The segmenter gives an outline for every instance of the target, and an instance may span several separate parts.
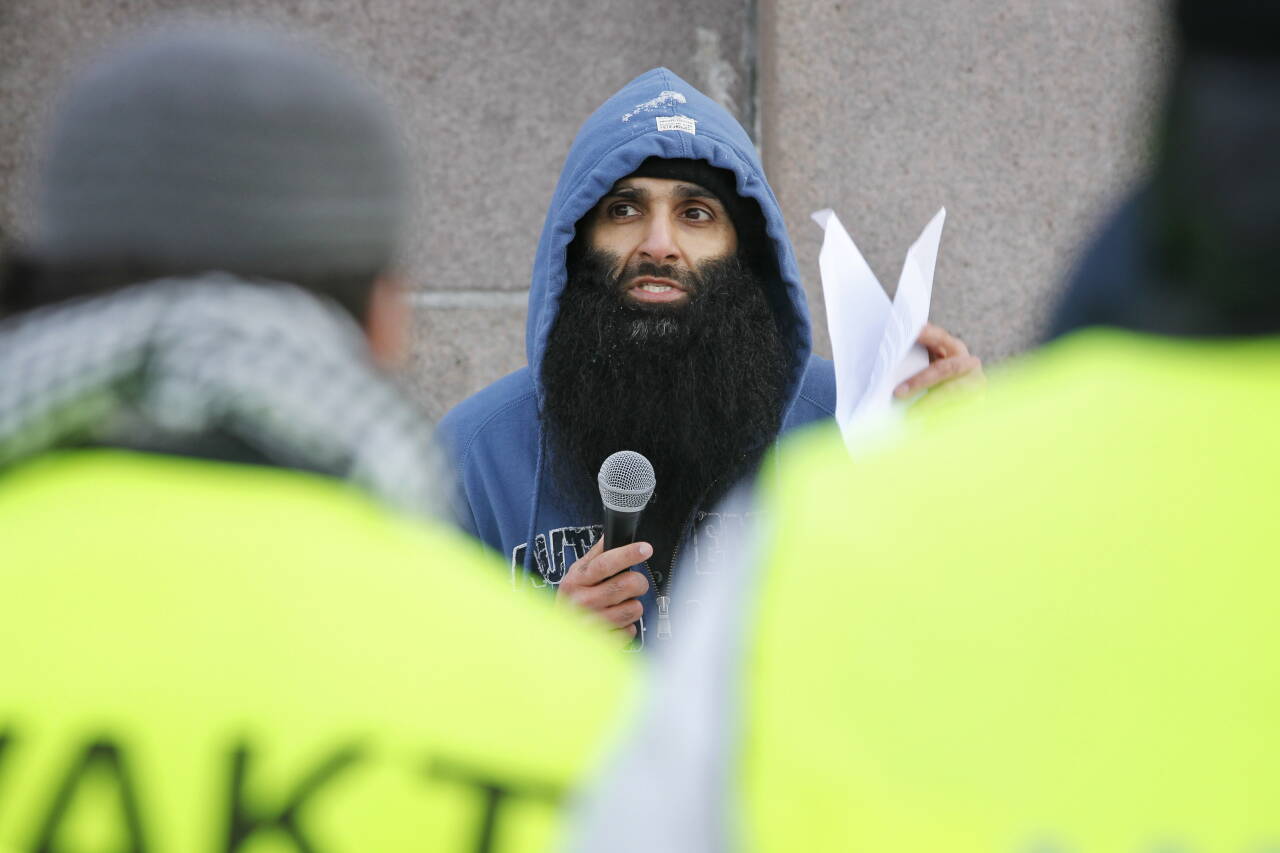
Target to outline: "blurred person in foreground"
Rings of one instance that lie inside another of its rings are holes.
[[[547,215],[533,271],[526,336],[528,364],[462,402],[445,416],[439,429],[461,487],[456,514],[462,527],[510,559],[512,576],[596,613],[639,648],[673,636],[691,603],[671,600],[678,556],[688,572],[707,572],[720,545],[744,536],[751,519],[713,509],[732,485],[752,476],[765,452],[787,431],[833,415],[836,385],[831,362],[814,354],[805,294],[782,214],[752,142],[729,112],[667,69],[659,67],[637,77],[601,105],[583,124],[568,154]],[[641,452],[654,466],[657,487],[641,519],[635,543],[603,552],[598,472],[605,458],[620,449]],[[901,394],[982,381],[980,361],[955,337],[931,325],[921,337],[933,363],[904,383]]]
[[[576,849],[597,850],[623,826],[638,827],[611,850],[859,850],[1044,851],[1265,850],[1280,838],[1280,691],[1276,523],[1280,403],[1280,8],[1272,4],[1186,1],[1177,6],[1180,42],[1153,173],[1093,247],[1066,296],[1058,328],[1076,327],[995,382],[983,408],[855,469],[834,429],[801,438],[784,466],[769,466],[756,503],[769,520],[753,548],[732,560],[743,570],[721,589],[698,589],[705,617],[663,666],[650,714],[587,807]],[[927,530],[917,520],[924,506],[949,507]]]
[[[402,219],[404,164],[395,129],[376,94],[312,52],[262,33],[189,24],[162,29],[116,49],[80,76],[58,108],[41,170],[32,244],[10,262],[0,295],[7,318],[0,326],[0,758],[0,844],[23,850],[458,850],[537,849],[553,831],[558,793],[575,776],[609,719],[627,674],[601,635],[514,599],[473,543],[431,520],[438,470],[423,450],[429,429],[378,368],[402,349],[404,313],[388,273]]]

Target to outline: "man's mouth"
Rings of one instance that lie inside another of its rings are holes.
[[[651,276],[639,276],[633,280],[627,289],[627,295],[632,299],[639,302],[656,303],[673,302],[682,300],[687,298],[687,292],[681,284],[670,279]]]

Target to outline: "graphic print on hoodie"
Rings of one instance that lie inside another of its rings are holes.
[[[666,68],[656,68],[632,80],[591,115],[576,136],[559,179],[542,232],[534,264],[526,326],[527,366],[501,379],[459,404],[442,419],[437,433],[457,477],[454,511],[458,525],[510,559],[513,582],[553,588],[576,559],[583,556],[601,534],[600,517],[583,518],[577,502],[557,493],[555,459],[540,422],[542,362],[567,280],[566,255],[578,222],[622,178],[632,173],[648,157],[701,160],[734,173],[738,195],[758,202],[776,264],[776,279],[765,283],[789,359],[782,418],[782,432],[834,414],[835,386],[831,363],[812,354],[809,315],[795,259],[778,203],[765,179],[757,153],[743,128],[727,111]],[[714,557],[746,531],[750,518],[700,507],[695,513],[695,525],[680,549],[680,573],[697,574],[720,562]],[[637,647],[652,643],[658,621],[657,591],[651,575]]]

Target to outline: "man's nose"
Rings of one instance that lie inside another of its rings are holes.
[[[636,249],[640,259],[662,264],[677,262],[682,258],[672,225],[666,217],[654,217],[649,220],[642,242]]]

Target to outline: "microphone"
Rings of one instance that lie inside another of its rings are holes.
[[[604,511],[604,550],[633,544],[643,510],[652,496],[656,483],[656,478],[651,464],[645,456],[634,451],[624,450],[613,453],[602,464],[597,479]]]

